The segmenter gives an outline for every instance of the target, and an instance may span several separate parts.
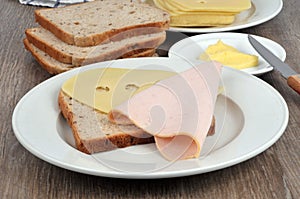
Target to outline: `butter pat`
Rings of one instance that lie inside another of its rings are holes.
[[[118,105],[127,100],[132,96],[137,93],[149,87],[154,84],[158,81],[172,76],[177,73],[167,71],[149,70],[122,69],[118,68],[102,68],[100,69],[94,69],[90,70],[80,73],[73,77],[69,79],[64,83],[62,87],[62,91],[71,97],[82,103],[100,111],[104,113],[108,113],[113,107]]]
[[[243,69],[253,67],[258,65],[258,56],[254,55],[246,54],[239,51],[235,48],[222,42],[220,39],[216,44],[211,45],[206,49],[204,53],[200,55],[200,59],[206,61],[211,61],[211,60],[220,62],[221,63],[226,66],[228,66],[237,69]]]

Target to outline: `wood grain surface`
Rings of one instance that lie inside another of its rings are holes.
[[[178,178],[154,180],[135,180],[115,179],[86,175],[66,170],[50,164],[36,157],[26,150],[17,140],[13,132],[11,120],[14,107],[24,94],[41,82],[52,76],[42,69],[29,53],[25,51],[22,41],[25,36],[24,32],[26,28],[36,26],[33,12],[37,7],[21,5],[17,0],[2,0],[0,6],[1,35],[0,40],[0,129],[0,198],[26,198],[142,198],[203,198],[224,199],[247,198],[251,199],[288,198],[300,198],[300,99],[300,95],[290,89],[285,80],[278,72],[274,71],[259,77],[278,90],[287,102],[290,112],[289,124],[283,136],[269,149],[257,156],[243,163],[221,170],[204,174]],[[282,11],[277,17],[270,21],[254,27],[237,31],[235,32],[251,33],[269,38],[279,43],[286,49],[287,55],[286,63],[293,67],[300,74],[300,19],[299,14],[300,0],[284,0],[284,7]],[[166,50],[170,44],[165,44]],[[31,113],[27,113],[29,118]]]

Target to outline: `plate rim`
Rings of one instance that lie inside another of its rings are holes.
[[[249,42],[247,38],[249,34],[250,35],[260,41],[265,41],[271,43],[276,46],[277,46],[277,48],[281,53],[279,58],[283,61],[285,61],[286,57],[286,51],[283,46],[276,42],[268,38],[261,36],[253,34],[242,33],[234,32],[218,32],[214,33],[207,33],[193,36],[185,38],[173,44],[169,49],[168,53],[168,57],[176,57],[176,52],[178,55],[178,48],[179,48],[187,44],[193,40],[201,41],[201,40],[217,38],[222,40],[222,37],[237,37],[241,38],[245,37],[245,41]],[[274,69],[273,66],[268,66],[259,70],[253,71],[247,72],[249,71],[243,71],[245,72],[253,75],[257,75],[257,76],[265,73],[270,72]],[[259,58],[263,59],[261,56]],[[253,47],[252,48],[257,52]]]
[[[252,27],[264,23],[272,19],[278,15],[281,11],[283,8],[283,1],[281,0],[275,0],[279,3],[278,7],[274,7],[274,12],[270,15],[260,19],[252,22],[234,26],[228,26],[212,28],[196,28],[174,27],[170,27],[170,31],[176,32],[195,33],[207,33],[220,32],[237,30]],[[260,1],[258,0],[251,0],[251,1],[255,6],[255,2],[253,1]],[[256,11],[252,14],[255,15]]]
[[[48,79],[34,87],[21,98],[15,107],[12,117],[12,125],[14,133],[19,143],[31,153],[37,157],[49,163],[62,168],[73,171],[86,174],[98,176],[107,177],[129,179],[152,179],[169,178],[187,176],[204,173],[217,170],[238,164],[251,158],[263,152],[275,143],[281,136],[284,132],[288,123],[289,114],[288,107],[285,101],[278,91],[271,86],[265,82],[255,77],[239,71],[226,67],[226,70],[230,70],[238,73],[249,78],[255,78],[258,82],[264,86],[271,92],[278,97],[279,102],[280,101],[285,114],[284,120],[280,129],[275,135],[275,136],[266,143],[263,143],[264,147],[257,151],[257,150],[251,152],[246,154],[242,157],[238,157],[225,163],[218,165],[213,168],[207,168],[203,171],[199,172],[199,168],[195,168],[181,171],[170,171],[161,173],[157,172],[148,174],[146,173],[133,173],[129,174],[125,172],[121,172],[117,173],[115,171],[109,172],[105,171],[100,172],[96,169],[87,169],[80,167],[76,165],[68,166],[64,163],[50,156],[44,156],[43,152],[37,151],[29,146],[22,134],[19,130],[18,124],[16,123],[18,114],[25,100],[31,95],[43,86],[49,84],[53,81],[66,79],[74,75],[81,69],[76,69],[72,71],[61,74]],[[88,70],[100,63],[97,63],[84,67],[84,70]],[[121,60],[121,62],[129,60],[135,60],[139,59],[141,61],[145,58],[131,58],[133,59]],[[147,58],[144,60],[161,59],[169,59],[167,58]],[[84,157],[91,158],[93,157],[82,153],[77,153],[82,155]]]

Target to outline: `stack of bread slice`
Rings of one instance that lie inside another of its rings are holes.
[[[171,16],[171,26],[181,26],[185,27],[202,26],[216,26],[227,25],[233,23],[237,14],[250,8],[251,8],[251,0],[238,0],[240,1],[232,0],[153,0],[154,4],[158,7],[168,12]]]
[[[67,71],[73,68],[97,62],[122,58],[126,58],[146,56],[152,56],[159,45],[163,43],[166,37],[166,31],[169,27],[170,18],[168,13],[154,6],[136,1],[128,0],[96,0],[96,1],[84,3],[58,8],[39,9],[35,11],[35,18],[40,27],[30,28],[25,31],[26,35],[24,42],[26,49],[29,50],[39,63],[43,67],[51,74],[56,74]]]

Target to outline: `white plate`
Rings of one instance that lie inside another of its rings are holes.
[[[284,100],[276,90],[266,83],[255,77],[239,71],[224,67],[222,78],[225,94],[218,97],[215,114],[217,123],[215,135],[206,139],[200,158],[173,162],[169,162],[163,159],[153,144],[134,146],[122,149],[90,155],[85,154],[75,149],[72,145],[72,138],[70,129],[61,115],[57,103],[57,97],[61,86],[64,81],[81,71],[93,68],[108,67],[134,68],[143,66],[149,69],[156,69],[182,71],[190,67],[186,62],[165,58],[139,58],[137,59],[125,59],[116,61],[100,63],[77,69],[55,76],[38,85],[26,94],[19,102],[15,108],[12,119],[13,129],[17,138],[22,145],[34,155],[50,163],[66,169],[92,175],[121,178],[138,178],[142,179],[157,178],[164,178],[193,175],[220,169],[234,165],[257,155],[265,150],[278,140],[283,133],[288,123],[288,109]]]
[[[250,68],[244,69],[242,71],[249,73],[253,75],[259,75],[273,70],[273,67],[268,64],[258,53],[252,46],[249,42],[247,34],[239,33],[209,33],[207,34],[197,35],[183,39],[171,46],[169,50],[169,57],[177,57],[187,59],[193,62],[198,62],[200,63],[204,61],[199,60],[199,56],[203,53],[208,46],[217,43],[217,41],[221,39],[223,42],[236,48],[242,52],[259,56],[259,62],[258,66]],[[286,51],[282,46],[275,42],[269,39],[263,37],[252,35],[254,37],[265,46],[279,58],[284,61],[286,57]]]
[[[242,12],[238,15],[237,15],[235,20],[232,24],[224,26],[218,27],[203,27],[199,28],[195,27],[191,28],[192,27],[171,27],[170,30],[173,31],[183,32],[198,33],[218,32],[225,31],[229,31],[241,29],[250,27],[261,24],[265,22],[270,20],[280,13],[281,9],[282,11],[283,4],[282,0],[252,0],[252,7],[248,10]]]

